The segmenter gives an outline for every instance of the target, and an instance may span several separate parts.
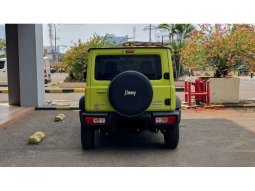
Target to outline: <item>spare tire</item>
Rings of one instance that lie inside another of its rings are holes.
[[[153,89],[151,84],[148,78],[142,74],[138,72],[134,71],[126,71],[116,76],[111,82],[108,89],[108,98],[109,102],[116,112],[124,116],[133,117],[131,116],[136,116],[143,113],[150,105],[152,101],[153,97]]]

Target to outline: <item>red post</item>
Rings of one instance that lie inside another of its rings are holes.
[[[191,106],[191,88],[192,82],[188,82],[188,105]]]
[[[210,104],[210,84],[209,80],[205,83],[207,83],[207,106],[211,105]]]
[[[206,92],[205,87],[205,81],[203,81],[202,84],[202,92]],[[206,96],[202,96],[202,102],[205,103],[205,100]]]
[[[185,81],[185,102],[189,101],[188,100],[188,94],[187,96],[188,90],[188,83],[189,82]]]

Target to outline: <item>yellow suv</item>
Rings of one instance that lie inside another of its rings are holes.
[[[117,48],[95,48],[89,49],[89,57],[87,71],[84,75],[86,82],[85,96],[82,97],[79,102],[81,129],[81,141],[83,149],[92,149],[95,145],[95,131],[109,133],[115,130],[130,130],[131,133],[139,134],[142,130],[148,130],[151,132],[160,132],[164,134],[165,147],[174,149],[178,146],[179,138],[179,125],[181,118],[181,100],[176,96],[174,82],[170,49],[167,47],[119,47]]]

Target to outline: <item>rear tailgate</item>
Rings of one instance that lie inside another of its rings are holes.
[[[135,49],[134,53],[128,52],[130,53],[125,53],[125,49],[97,49],[91,50],[90,55],[90,65],[87,67],[90,67],[90,71],[88,74],[89,82],[86,87],[86,103],[90,103],[85,105],[87,111],[95,112],[114,111],[109,102],[107,95],[108,87],[111,81],[109,80],[96,80],[95,73],[96,57],[104,55],[104,56],[115,55],[128,55],[137,56],[141,55],[148,56],[155,55],[159,56],[161,64],[161,72],[160,70],[161,78],[159,79],[154,79],[150,81],[153,87],[153,100],[147,111],[169,111],[171,102],[170,98],[171,96],[170,79],[164,79],[164,73],[169,71],[169,67],[172,67],[168,62],[168,49],[162,48],[149,49],[143,48],[145,49]],[[118,64],[118,71],[122,72],[120,67]],[[170,77],[172,76],[170,73]]]

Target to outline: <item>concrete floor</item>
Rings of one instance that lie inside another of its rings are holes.
[[[181,166],[192,167],[255,167],[255,131],[254,110],[250,109],[236,110],[194,110],[184,110],[182,113],[182,120],[180,126],[180,141],[177,150],[168,150],[163,147],[163,135],[159,133],[155,135],[145,131],[139,135],[133,135],[128,132],[116,132],[108,136],[97,134],[96,139],[96,146],[93,150],[87,151],[82,151],[80,140],[80,125],[78,115],[78,111],[36,111],[31,114],[0,131],[0,166],[4,167],[9,166],[57,166],[61,167],[66,166],[150,166],[177,167]],[[46,138],[38,145],[28,145],[28,138],[37,131],[42,131],[46,134]],[[60,113],[64,113],[67,118],[62,122],[54,122],[54,117]]]

